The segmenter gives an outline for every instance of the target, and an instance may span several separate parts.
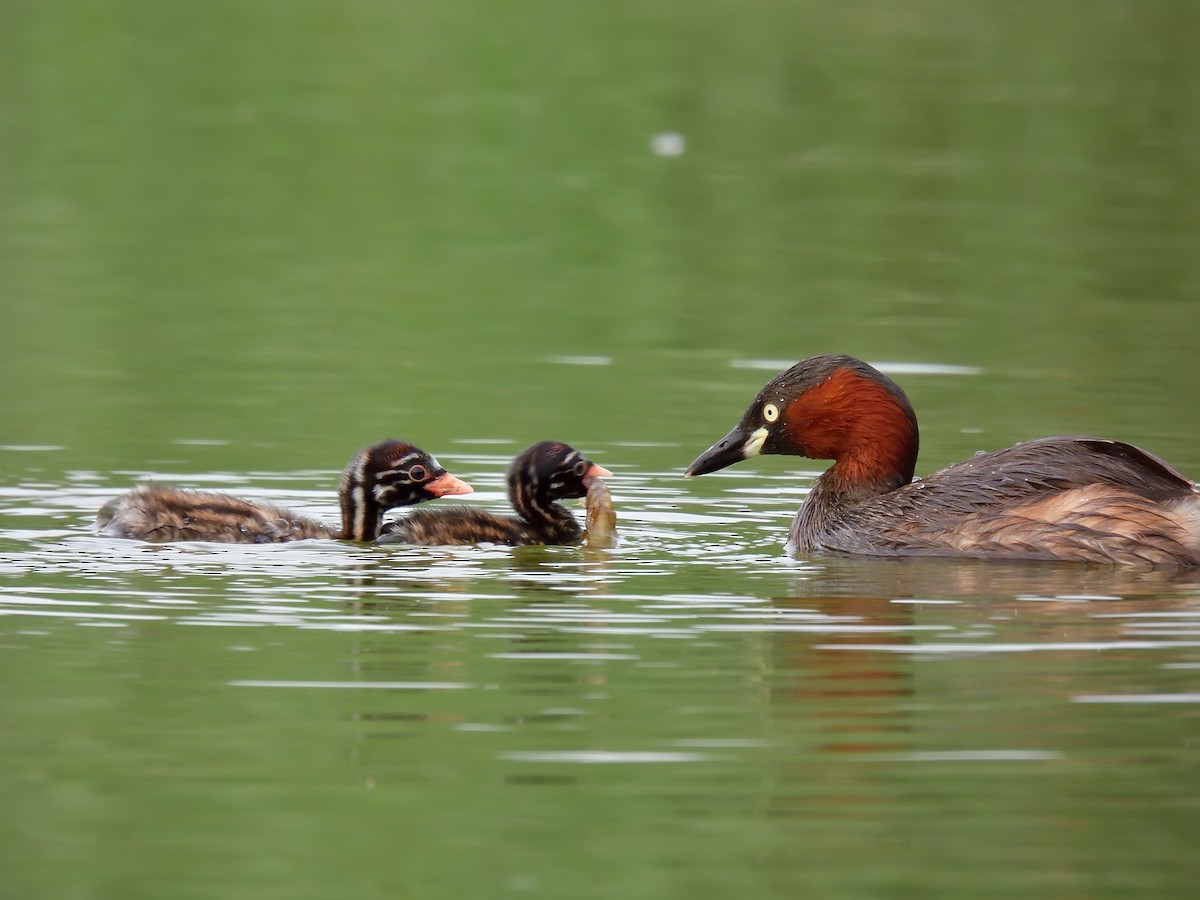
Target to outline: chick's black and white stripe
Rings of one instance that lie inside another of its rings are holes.
[[[383,515],[391,508],[423,502],[436,496],[423,489],[425,484],[446,474],[446,470],[429,454],[405,442],[387,441],[368,449],[352,459],[342,474],[339,492],[344,538],[357,541],[372,541],[379,535]]]
[[[449,493],[465,493],[470,489],[445,471],[432,457],[408,443],[388,440],[364,449],[353,458],[341,475],[339,494],[342,521],[339,528],[275,505],[252,502],[226,494],[183,490],[156,484],[144,484],[106,503],[98,513],[96,527],[104,535],[156,542],[201,541],[232,543],[275,543],[315,538],[369,541],[378,536],[383,514],[390,508],[418,503]]]
[[[477,509],[417,510],[386,526],[378,542],[434,546],[488,543],[511,545],[551,544],[577,544],[582,540],[583,530],[573,514],[555,501],[585,497],[589,478],[608,473],[572,447],[559,442],[543,441],[527,449],[514,459],[507,473],[507,493],[517,516],[504,516]]]

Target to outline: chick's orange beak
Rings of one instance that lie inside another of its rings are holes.
[[[463,495],[473,493],[473,488],[464,482],[447,472],[425,484],[425,489],[436,497],[440,497],[448,495]]]
[[[593,463],[584,476],[585,479],[604,477],[611,477],[613,473],[607,469],[603,467]]]

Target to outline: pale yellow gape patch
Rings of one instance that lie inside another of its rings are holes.
[[[761,427],[751,434],[743,446],[743,451],[744,455],[747,459],[761,454],[762,448],[769,434],[769,430],[765,427]]]

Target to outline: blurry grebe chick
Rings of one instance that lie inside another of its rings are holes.
[[[449,473],[427,453],[407,443],[389,439],[360,451],[348,464],[341,477],[339,491],[342,525],[335,528],[312,518],[268,504],[251,502],[223,493],[183,490],[156,484],[144,484],[106,503],[98,513],[96,526],[100,534],[155,542],[200,541],[235,543],[274,543],[314,538],[371,541],[378,536],[383,515],[388,509],[415,504],[443,496],[469,494],[473,489]]]
[[[832,355],[805,359],[771,380],[753,400],[737,426],[692,463],[686,475],[702,475],[763,453],[835,460],[816,481],[793,521],[788,542],[789,551],[825,551],[882,556],[909,555],[1039,559],[1200,566],[1200,498],[1195,485],[1162,460],[1128,443],[1092,437],[1062,436],[1028,441],[1003,450],[984,453],[914,481],[919,436],[916,417],[902,388],[868,364],[852,357]]]
[[[561,442],[543,441],[532,446],[517,456],[510,466],[507,477],[508,496],[517,516],[503,516],[476,509],[460,508],[437,510],[418,510],[386,526],[378,542],[433,546],[491,543],[509,545],[560,544],[579,544],[584,534],[573,513],[554,501],[584,497],[595,479],[612,475],[608,470],[592,462],[577,450]]]

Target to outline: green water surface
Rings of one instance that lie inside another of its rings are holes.
[[[1200,476],[1196,346],[1200,320],[1200,6],[1182,2],[800,2],[418,3],[371,0],[175,3],[12,0],[0,7],[0,898],[908,897],[1192,897],[1200,875],[1200,579],[1193,574],[939,561],[787,560],[780,551],[790,517],[821,463],[768,458],[687,483],[680,471],[733,424],[760,385],[792,360],[833,351],[891,364],[922,419],[922,473],[984,449],[1052,433],[1092,433],[1129,440]],[[90,536],[95,508],[146,475],[292,504],[332,520],[337,472],[354,450],[387,435],[416,441],[478,487],[474,501],[501,510],[504,461],[538,438],[566,439],[612,470],[624,542],[610,553],[551,548],[412,551],[339,545],[149,547]]]

